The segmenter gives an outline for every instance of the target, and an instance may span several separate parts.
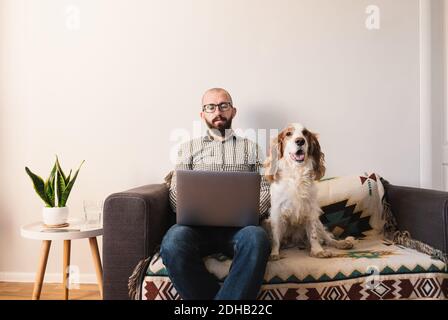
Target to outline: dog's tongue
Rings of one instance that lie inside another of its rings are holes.
[[[305,155],[303,154],[295,154],[291,153],[291,158],[296,161],[304,161]]]

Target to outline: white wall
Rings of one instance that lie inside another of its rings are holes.
[[[443,147],[442,152],[443,174],[444,177],[443,182],[443,189],[448,192],[448,0],[444,0],[443,15],[443,35],[442,33],[443,41],[443,54],[444,58],[443,65],[443,90],[440,92],[444,95],[441,100],[441,106],[442,112],[440,112],[442,120],[442,130],[441,134]]]
[[[327,176],[355,174],[374,170],[395,184],[419,186],[419,57],[418,0],[374,0],[381,10],[381,30],[370,31],[365,28],[365,9],[373,1],[355,0],[155,0],[151,1],[99,0],[0,0],[0,177],[2,182],[0,196],[0,272],[34,273],[38,259],[39,243],[20,238],[19,225],[40,219],[41,205],[23,168],[28,166],[45,176],[49,173],[55,154],[59,154],[64,168],[75,168],[82,159],[86,160],[68,203],[74,216],[80,214],[82,199],[98,198],[139,185],[159,182],[170,169],[169,154],[174,142],[170,140],[170,133],[177,128],[192,130],[194,121],[199,119],[200,97],[205,89],[216,86],[228,87],[238,108],[234,128],[281,128],[289,122],[299,121],[320,134],[328,169]],[[74,241],[71,262],[78,265],[83,273],[94,274],[87,242]],[[66,29],[67,5],[76,5],[80,10],[80,30]],[[61,271],[62,246],[58,243],[50,253],[48,273]]]
[[[420,92],[420,130],[421,134],[420,147],[421,158],[420,161],[420,185],[425,188],[440,189],[446,189],[448,176],[447,165],[448,157],[444,155],[444,149],[448,149],[446,134],[445,130],[447,122],[445,117],[446,99],[446,82],[445,77],[446,55],[445,25],[447,20],[446,7],[446,0],[421,0],[421,9],[420,26],[421,42],[420,67],[421,71],[420,76],[421,85]]]

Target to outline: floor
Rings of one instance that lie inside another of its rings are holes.
[[[32,295],[33,287],[33,283],[0,282],[0,300],[30,300]],[[78,300],[99,300],[100,296],[97,284],[81,284],[78,289],[70,289],[69,295],[69,299]],[[54,283],[44,283],[41,294],[41,300],[63,300],[63,290],[62,284]]]

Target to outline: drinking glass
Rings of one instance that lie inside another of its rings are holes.
[[[101,200],[84,200],[83,202],[84,212],[85,224],[89,226],[101,226],[102,222],[103,205],[103,201]]]

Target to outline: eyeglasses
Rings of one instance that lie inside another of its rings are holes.
[[[221,112],[224,112],[232,108],[232,106],[231,102],[223,102],[217,105],[215,104],[207,104],[203,106],[202,110],[207,113],[214,113],[217,107],[218,107]]]

